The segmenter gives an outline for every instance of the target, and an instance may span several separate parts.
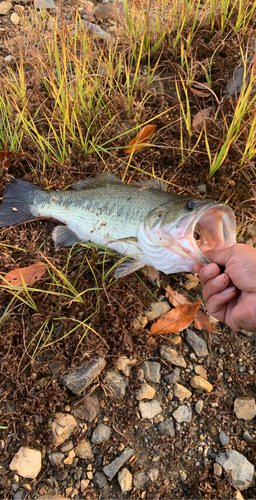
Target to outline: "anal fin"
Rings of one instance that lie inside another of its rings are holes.
[[[65,225],[63,226],[59,226],[55,227],[52,233],[53,241],[54,239],[54,244],[55,248],[66,247],[72,246],[73,245],[82,241],[77,237],[75,233],[66,226]]]
[[[136,271],[145,266],[145,263],[138,259],[128,258],[118,265],[115,272],[114,277],[117,278],[121,277],[126,276]]]

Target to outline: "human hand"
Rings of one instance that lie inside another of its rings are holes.
[[[236,244],[228,248],[205,251],[205,255],[213,263],[203,266],[197,262],[194,266],[194,272],[199,273],[199,277],[203,287],[203,297],[206,302],[208,312],[217,319],[225,323],[233,329],[237,331],[244,329],[252,332],[256,331],[256,248],[251,247],[243,244]],[[218,264],[225,267],[225,272],[221,274]]]

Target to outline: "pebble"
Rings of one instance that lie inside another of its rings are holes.
[[[145,314],[148,320],[148,321],[153,322],[164,314],[170,311],[171,309],[170,305],[165,301],[161,301],[159,302],[155,302],[151,304],[151,311],[146,311]]]
[[[117,361],[115,367],[118,371],[122,371],[128,378],[130,376],[131,368],[136,364],[136,360],[134,359],[131,360],[126,357],[120,357]]]
[[[168,384],[171,385],[175,383],[180,381],[180,369],[177,367],[176,366],[172,372],[163,376],[164,381]]]
[[[113,37],[110,35],[104,30],[95,24],[82,19],[82,25],[80,21],[77,24],[77,29],[83,29],[92,31],[97,37],[108,40],[113,40]],[[76,35],[75,34],[75,30],[74,28],[71,32],[72,36]]]
[[[228,445],[230,441],[230,437],[222,430],[219,434],[219,439],[222,445],[225,446],[223,445]]]
[[[235,413],[237,418],[251,421],[255,416],[256,414],[256,406],[254,398],[248,397],[237,397],[234,403],[234,411]]]
[[[110,391],[111,396],[115,397],[116,399],[120,399],[124,397],[128,383],[128,380],[124,378],[124,376],[117,372],[113,370],[109,370],[106,374],[104,381],[104,383],[108,388]]]
[[[173,421],[169,418],[166,418],[164,421],[159,423],[157,428],[159,432],[160,432],[170,437],[174,437],[175,435],[175,430]]]
[[[85,440],[87,439],[83,440],[82,440],[78,446],[76,448],[76,456],[83,459],[90,460],[94,458],[94,457],[89,440]]]
[[[81,393],[84,389],[88,387],[101,372],[104,368],[106,364],[105,358],[96,358],[91,361],[86,365],[81,366],[72,372],[64,374],[61,378],[60,382],[75,394],[77,395]]]
[[[73,443],[74,442],[70,441],[69,442],[63,445],[60,449],[61,452],[64,453],[71,451],[74,447]]]
[[[160,374],[161,368],[161,364],[158,362],[150,361],[146,361],[143,366],[144,376],[147,381],[155,383],[159,383],[161,378],[161,372]]]
[[[237,490],[233,492],[232,499],[237,500],[244,500],[244,498],[240,491],[238,490]]]
[[[148,470],[148,473],[150,478],[153,483],[156,481],[157,481],[159,474],[159,469],[155,468],[152,468]]]
[[[207,377],[207,372],[205,368],[201,365],[196,365],[194,368],[195,373],[200,376],[206,379]]]
[[[80,491],[83,493],[88,487],[90,483],[91,482],[87,479],[82,479],[80,483]]]
[[[154,400],[148,402],[140,401],[139,404],[139,409],[141,414],[141,418],[144,419],[151,419],[153,418],[162,412],[162,408],[159,402],[155,399],[152,399]]]
[[[25,499],[25,497],[27,494],[25,490],[23,489],[17,489],[17,490],[14,495],[13,498],[13,500],[21,500]]]
[[[20,19],[17,13],[13,12],[10,18],[10,19],[13,25],[16,26],[19,24],[20,20]]]
[[[69,414],[57,413],[55,416],[55,420],[50,424],[51,432],[51,441],[54,446],[57,447],[69,438],[77,426],[77,423],[73,416]]]
[[[50,454],[49,453],[49,458],[50,462],[54,465],[60,465],[62,464],[65,457],[64,453],[58,452],[54,452]]]
[[[244,441],[248,442],[246,443],[251,443],[253,440],[251,436],[248,431],[246,431],[243,433],[243,437]]]
[[[6,15],[12,8],[12,3],[8,1],[2,1],[4,2],[0,2],[0,15]]]
[[[68,456],[64,459],[64,463],[65,465],[69,465],[73,464],[73,459],[74,459],[76,455],[75,450],[71,449],[73,450],[69,451]]]
[[[217,455],[215,460],[227,471],[231,469],[232,473],[230,478],[231,482],[234,486],[238,488],[242,491],[250,487],[252,483],[254,474],[254,466],[240,453],[234,450],[229,450],[224,453],[221,453]]]
[[[204,404],[203,400],[198,400],[196,404],[195,405],[195,411],[199,414],[200,414],[203,408]]]
[[[192,412],[191,408],[185,405],[180,405],[172,414],[176,421],[180,423],[183,422],[185,422],[190,423],[192,418]]]
[[[97,471],[94,475],[92,482],[96,488],[101,489],[105,486],[107,481],[106,478],[103,473]]]
[[[128,447],[127,447],[119,457],[118,457],[107,466],[104,467],[103,470],[104,473],[108,478],[111,481],[116,474],[121,468],[125,463],[127,461],[131,458],[134,452],[134,450]]]
[[[194,331],[187,329],[186,332],[185,337],[186,335],[186,340],[189,345],[193,350],[198,357],[204,357],[208,355],[209,353],[206,343],[200,336],[196,335]]]
[[[93,431],[91,439],[91,442],[95,444],[98,444],[108,440],[111,434],[112,430],[111,428],[106,425],[102,423],[98,424],[94,431]]]
[[[214,463],[213,470],[214,475],[219,476],[223,475],[222,474],[222,468],[220,464],[216,463]]]
[[[95,419],[98,414],[100,410],[100,406],[98,398],[96,396],[92,397],[91,396],[87,396],[85,400],[72,408],[72,412],[74,416],[82,420],[86,420],[90,423]]]
[[[16,61],[16,57],[10,54],[5,57],[4,58],[5,63],[6,63],[10,64],[15,62]]]
[[[133,483],[136,488],[140,490],[144,490],[147,487],[150,480],[149,474],[147,472],[143,471],[139,472],[134,475]]]
[[[190,383],[193,388],[202,390],[206,392],[211,392],[213,388],[213,386],[205,379],[204,378],[197,375],[196,375],[191,378]]]
[[[188,389],[182,385],[177,383],[175,383],[174,386],[174,396],[176,396],[179,400],[183,401],[184,399],[188,399],[192,396],[192,392]]]
[[[126,492],[131,490],[132,486],[132,481],[133,477],[129,470],[125,467],[118,473],[118,481],[122,492]]]
[[[182,339],[180,336],[177,336],[170,338],[170,343],[174,345],[177,345],[181,343]]]
[[[94,15],[96,19],[108,20],[110,19],[114,20],[118,20],[120,17],[122,13],[122,9],[117,7],[117,5],[115,5],[109,2],[103,2],[94,10]]]
[[[173,365],[181,367],[186,368],[186,362],[184,358],[184,357],[178,355],[177,351],[173,349],[172,349],[168,346],[164,346],[163,344],[160,348],[160,354],[161,358],[167,361],[172,363]]]
[[[28,478],[32,479],[36,478],[39,473],[41,469],[41,451],[27,447],[21,447],[14,457],[9,465],[9,468],[16,473],[24,478]]]
[[[140,401],[141,400],[146,399],[150,400],[154,398],[155,394],[155,389],[151,386],[145,382],[144,381],[141,385],[141,388],[137,391],[136,395],[136,399]]]
[[[44,9],[48,10],[49,9],[55,9],[56,7],[55,2],[52,0],[35,0],[35,7],[38,9]]]

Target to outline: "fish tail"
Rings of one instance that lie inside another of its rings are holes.
[[[30,221],[39,218],[31,213],[31,208],[33,204],[35,191],[42,190],[41,188],[30,183],[23,181],[19,179],[11,179],[8,183],[4,191],[3,196],[3,201],[0,207],[0,227],[11,226]]]

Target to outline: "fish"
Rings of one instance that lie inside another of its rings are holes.
[[[3,201],[0,207],[0,227],[13,226],[18,224],[43,218],[54,218],[63,224],[55,227],[52,233],[55,248],[68,247],[78,243],[90,242],[115,251],[123,257],[115,271],[115,277],[126,276],[145,266],[153,268],[166,274],[181,272],[191,272],[195,261],[205,265],[210,262],[199,247],[204,244],[209,248],[224,248],[236,244],[236,223],[233,211],[229,206],[210,199],[198,199],[192,196],[174,194],[165,190],[164,183],[158,180],[150,180],[134,184],[126,184],[112,174],[105,172],[93,178],[89,177],[72,185],[73,190],[59,191],[51,191],[19,179],[12,179],[8,182],[3,194]]]

